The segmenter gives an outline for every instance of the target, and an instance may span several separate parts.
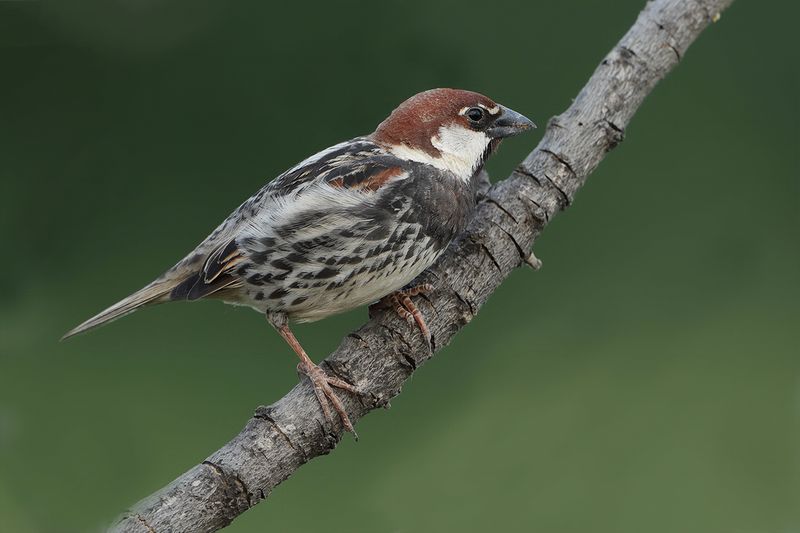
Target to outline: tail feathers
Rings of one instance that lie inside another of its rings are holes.
[[[171,291],[176,285],[175,281],[159,280],[152,283],[113,305],[69,331],[60,339],[63,340],[98,327],[129,314],[146,305],[169,301]]]

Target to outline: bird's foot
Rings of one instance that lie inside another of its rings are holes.
[[[321,368],[309,360],[301,360],[297,367],[298,372],[308,377],[312,385],[314,392],[321,407],[324,416],[327,422],[332,424],[333,420],[331,410],[331,405],[339,416],[345,430],[351,432],[358,441],[358,436],[341,401],[333,390],[334,387],[347,391],[355,395],[361,395],[361,393],[357,388],[346,381],[339,378],[330,376]]]
[[[330,376],[310,359],[289,327],[286,315],[278,313],[267,313],[267,319],[275,328],[301,360],[297,367],[298,372],[308,377],[326,420],[330,424],[334,423],[331,413],[331,404],[340,417],[345,430],[351,432],[357,441],[358,437],[341,401],[331,387],[340,388],[358,396],[363,395],[355,386],[342,379]]]
[[[377,309],[393,309],[397,314],[411,325],[416,324],[429,346],[431,343],[431,334],[429,329],[422,314],[411,299],[413,297],[422,294],[428,294],[436,289],[430,284],[426,283],[417,286],[405,289],[399,290],[382,298],[378,303],[373,306]]]

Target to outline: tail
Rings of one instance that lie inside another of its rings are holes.
[[[61,339],[62,341],[73,336],[101,326],[133,312],[142,307],[152,304],[169,301],[171,292],[176,285],[174,280],[159,279],[113,305],[69,331]]]
[[[244,259],[234,240],[212,241],[213,235],[202,243],[189,255],[150,284],[91,318],[63,335],[62,340],[98,327],[131,313],[142,307],[153,304],[177,300],[194,300],[210,296],[214,297],[222,294],[223,289],[240,287],[242,283],[241,279],[231,274],[236,265]]]

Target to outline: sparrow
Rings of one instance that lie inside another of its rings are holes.
[[[476,203],[477,174],[502,140],[536,127],[530,119],[478,93],[464,90],[441,88],[422,92],[401,103],[372,133],[337,144],[311,156],[278,176],[244,202],[189,254],[154,281],[66,333],[62,339],[93,329],[150,304],[211,298],[235,305],[248,306],[263,314],[301,360],[297,370],[310,380],[324,417],[332,423],[331,405],[341,419],[344,428],[356,435],[334,387],[358,395],[361,391],[345,380],[329,375],[311,360],[289,327],[289,322],[311,322],[367,304],[390,307],[411,324],[415,324],[430,343],[430,331],[411,298],[434,289],[429,285],[413,285],[413,281],[444,252],[452,240],[464,230]]]

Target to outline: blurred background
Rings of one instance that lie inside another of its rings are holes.
[[[302,158],[335,142],[369,132],[403,99],[427,87],[452,86],[478,90],[544,124],[567,107],[598,63],[635,20],[643,0],[540,2],[245,3],[159,0],[76,2],[0,1],[0,224],[3,263],[0,279],[0,532],[96,532],[128,506],[201,461],[238,432],[258,404],[272,403],[296,383],[296,358],[258,314],[212,302],[163,306],[141,312],[89,335],[59,344],[63,332],[149,281],[181,257],[262,184]],[[797,3],[739,1],[699,38],[676,70],[651,95],[630,125],[626,141],[603,162],[567,212],[557,217],[536,244],[544,269],[516,271],[454,342],[415,375],[388,411],[375,412],[359,423],[360,443],[347,437],[331,456],[311,462],[228,529],[232,531],[471,531],[779,533],[800,532],[800,196]],[[367,317],[364,309],[296,329],[308,352],[319,361]],[[536,143],[542,132],[507,142],[488,167],[494,179],[503,179]]]

